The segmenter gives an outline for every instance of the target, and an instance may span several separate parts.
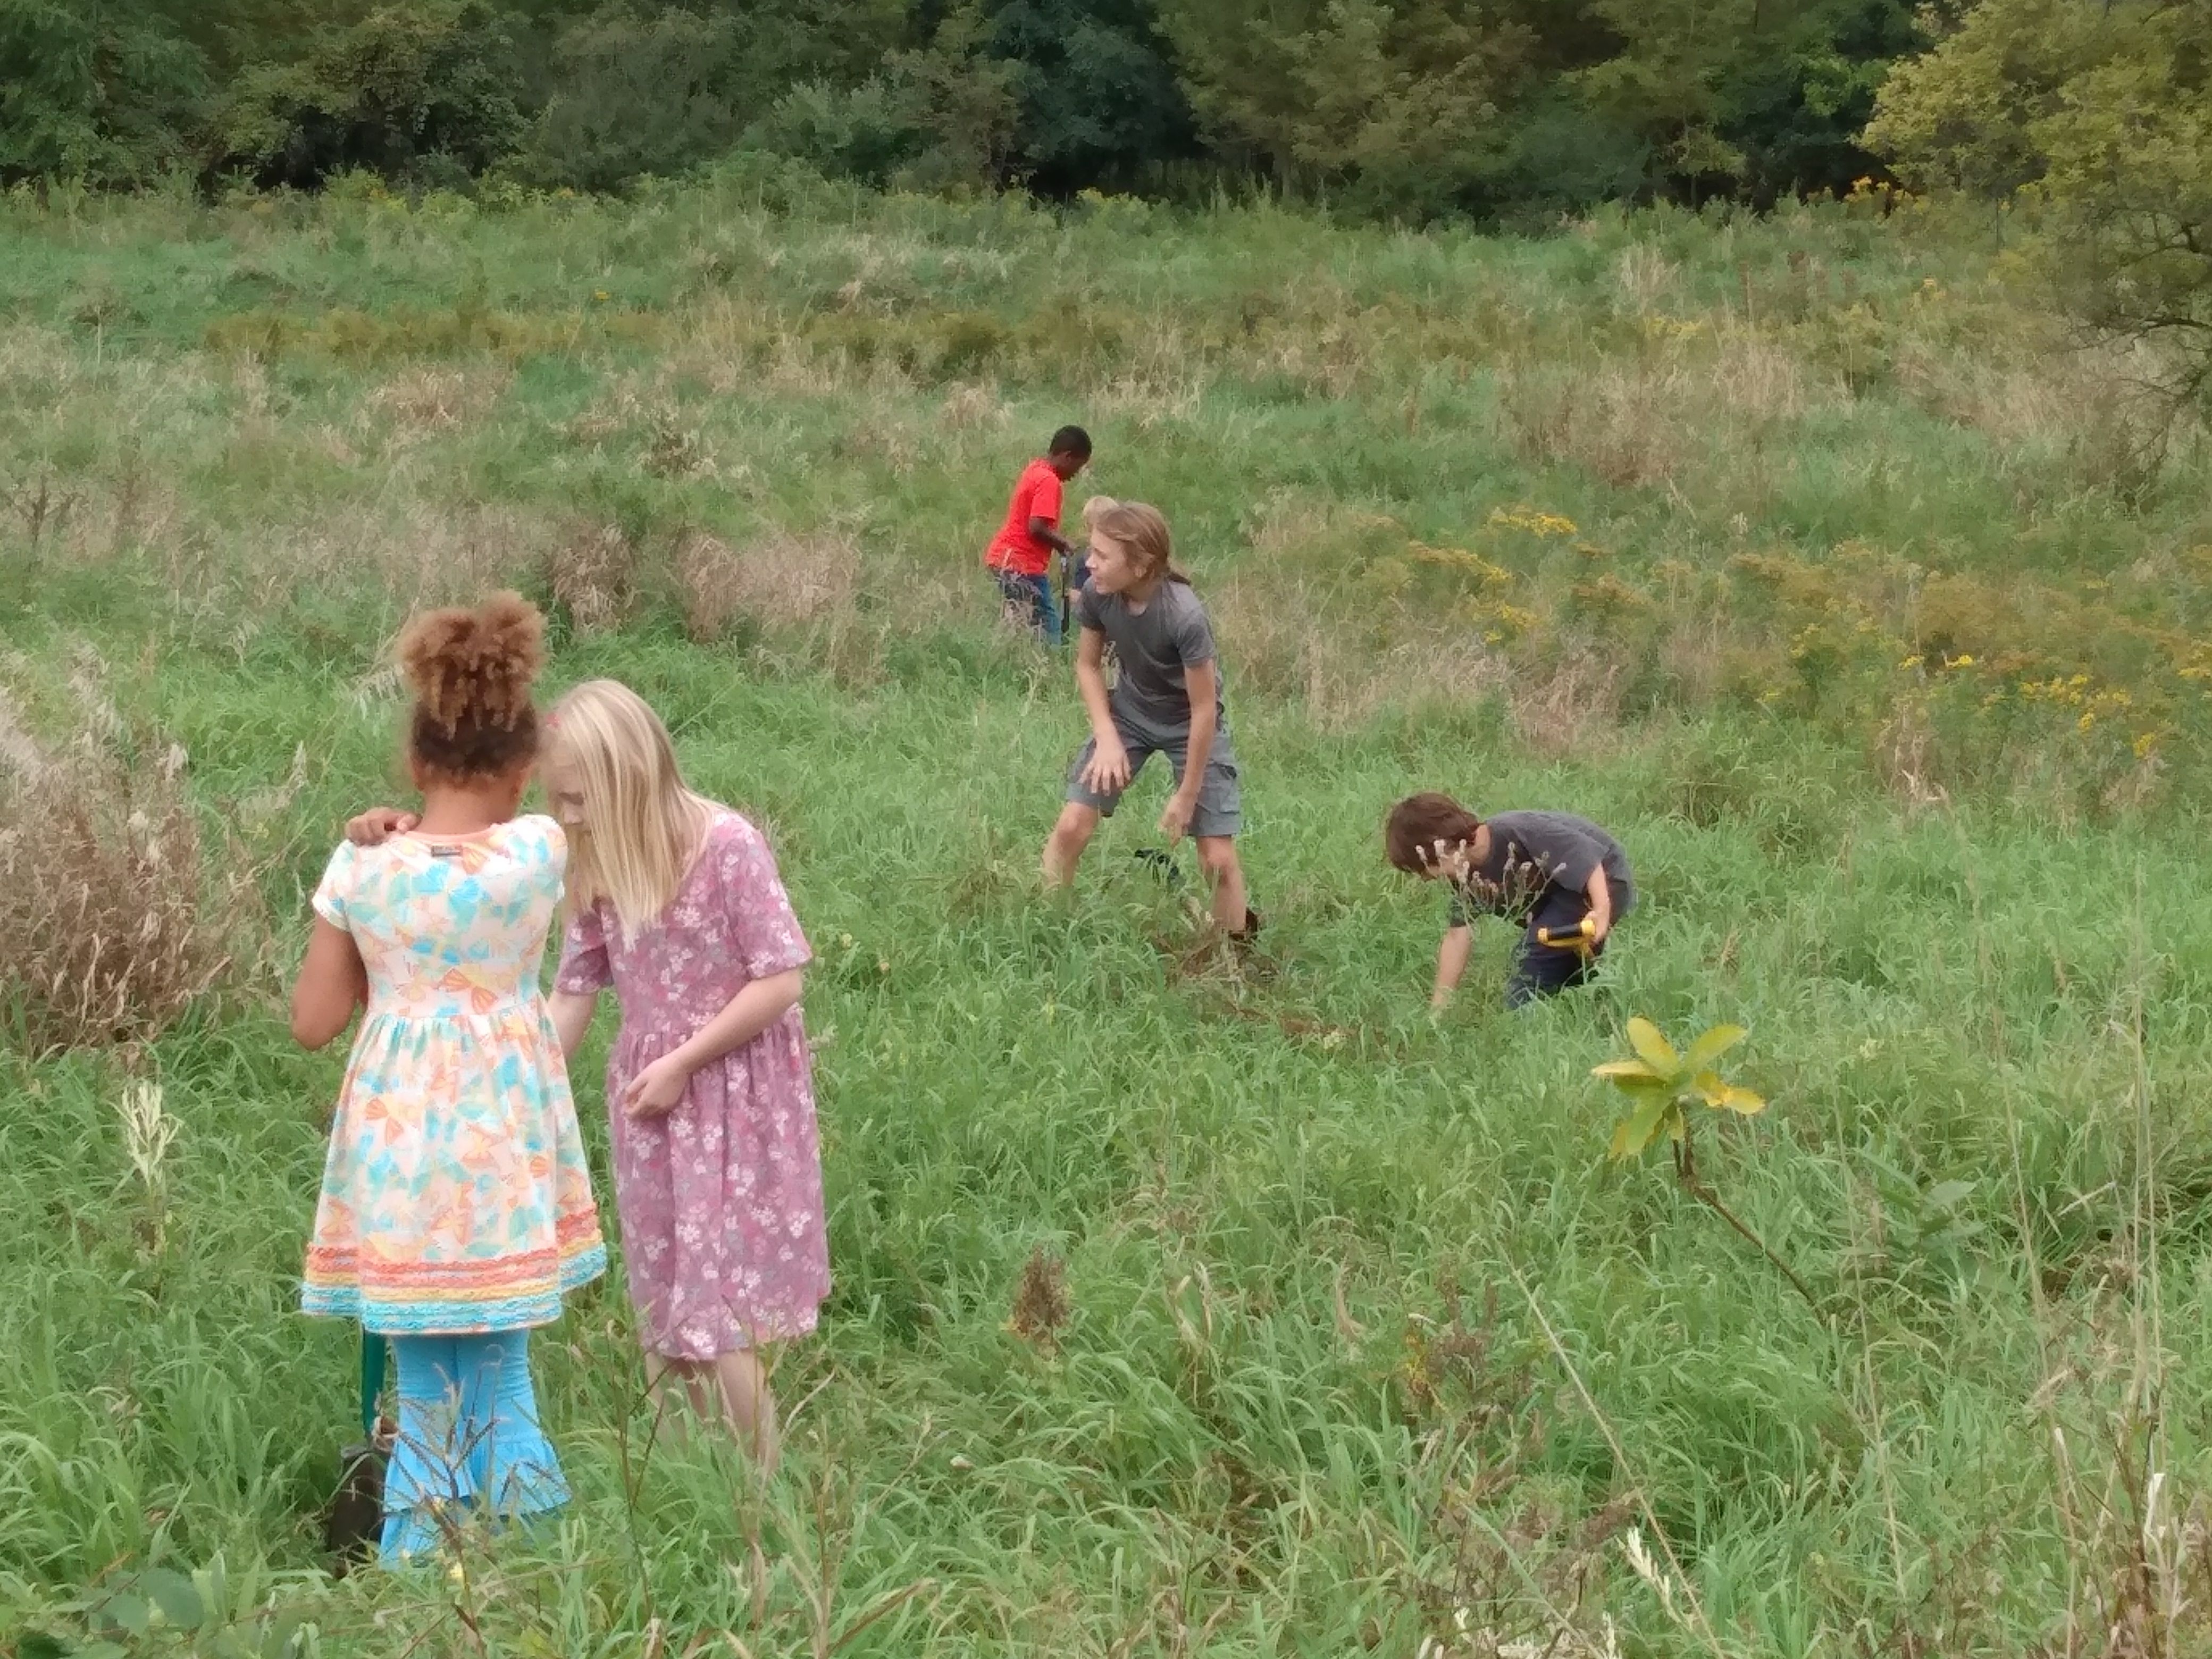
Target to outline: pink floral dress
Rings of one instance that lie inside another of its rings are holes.
[[[718,807],[700,853],[662,916],[633,939],[624,938],[610,907],[601,903],[572,920],[556,983],[562,992],[591,994],[611,984],[623,1008],[607,1076],[618,1215],[630,1291],[647,1349],[672,1358],[701,1359],[811,1331],[830,1286],[821,1169],[809,1049],[797,1007],[753,1039],[695,1073],[680,1103],[662,1118],[632,1119],[619,1107],[621,1091],[640,1070],[688,1040],[749,982],[806,964],[811,957],[763,836],[740,814]]]

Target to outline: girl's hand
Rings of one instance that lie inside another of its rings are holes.
[[[1130,781],[1130,769],[1127,751],[1117,735],[1096,739],[1093,756],[1082,772],[1081,781],[1087,789],[1100,795],[1118,794]]]
[[[653,1060],[633,1077],[623,1092],[623,1105],[628,1115],[635,1121],[665,1116],[683,1101],[691,1073],[690,1068],[673,1054]]]
[[[380,845],[392,835],[410,831],[420,823],[420,814],[385,807],[374,807],[347,821],[344,832],[347,840],[356,846],[373,847]]]
[[[1187,833],[1196,806],[1196,799],[1179,790],[1171,794],[1158,821],[1158,828],[1166,837],[1170,848]]]

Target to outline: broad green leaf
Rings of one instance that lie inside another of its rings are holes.
[[[1656,1075],[1670,1079],[1679,1075],[1681,1069],[1681,1057],[1652,1022],[1640,1016],[1627,1021],[1626,1034],[1632,1048]]]
[[[1670,1086],[1640,1059],[1611,1061],[1593,1069],[1592,1076],[1609,1079],[1616,1087],[1632,1092],[1647,1086]]]
[[[1610,1154],[1615,1162],[1641,1152],[1649,1145],[1660,1121],[1673,1104],[1671,1095],[1656,1089],[1631,1116],[1616,1127]]]
[[[1737,1024],[1719,1024],[1710,1029],[1694,1041],[1684,1056],[1683,1069],[1693,1074],[1710,1069],[1719,1056],[1747,1036],[1747,1029]]]
[[[96,1617],[103,1626],[121,1630],[134,1636],[143,1636],[149,1627],[151,1610],[142,1598],[128,1592],[119,1592],[102,1601],[96,1612]]]
[[[1639,1060],[1609,1060],[1603,1065],[1590,1067],[1591,1077],[1641,1077],[1656,1078],[1660,1074]]]
[[[1763,1110],[1766,1103],[1764,1099],[1751,1091],[1727,1084],[1716,1074],[1709,1072],[1701,1074],[1696,1079],[1694,1086],[1707,1105],[1716,1109],[1731,1109],[1747,1115]]]
[[[153,1601],[171,1626],[180,1630],[198,1629],[205,1618],[207,1610],[198,1589],[187,1577],[167,1569],[156,1567],[149,1569],[139,1577],[138,1586]]]
[[[1954,1206],[1972,1194],[1975,1190],[1975,1182],[1954,1180],[1939,1183],[1929,1189],[1924,1196],[1924,1205],[1932,1209],[1946,1210]]]

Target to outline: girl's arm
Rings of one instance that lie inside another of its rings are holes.
[[[803,989],[804,969],[795,968],[748,982],[685,1043],[641,1069],[623,1091],[623,1105],[633,1118],[664,1115],[680,1102],[691,1075],[701,1067],[754,1039],[799,1004]]]
[[[365,1006],[368,991],[366,969],[355,941],[350,934],[318,915],[292,996],[291,1031],[296,1042],[310,1051],[320,1049],[345,1030],[357,1008]]]
[[[599,998],[599,992],[580,993],[556,989],[550,999],[549,1009],[564,1060],[572,1057],[592,1024]]]
[[[1159,821],[1159,827],[1172,845],[1186,832],[1200,795],[1207,763],[1217,733],[1218,664],[1212,659],[1187,665],[1185,672],[1186,686],[1192,713],[1183,774],[1180,786],[1170,797]]]

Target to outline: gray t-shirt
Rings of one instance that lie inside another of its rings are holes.
[[[1186,583],[1162,580],[1141,611],[1133,611],[1121,595],[1102,593],[1086,584],[1075,602],[1074,615],[1081,627],[1102,632],[1112,647],[1118,669],[1109,705],[1118,724],[1127,724],[1141,736],[1181,738],[1188,735],[1193,714],[1185,681],[1188,666],[1217,661],[1217,651],[1209,621],[1197,597]],[[1218,673],[1216,685],[1217,730],[1227,729]]]
[[[1571,814],[1549,811],[1516,811],[1499,813],[1486,821],[1491,834],[1489,856],[1471,872],[1472,881],[1454,889],[1449,921],[1451,927],[1468,926],[1477,914],[1495,914],[1518,920],[1532,908],[1547,887],[1555,884],[1575,893],[1585,890],[1594,871],[1601,865],[1606,871],[1614,917],[1625,916],[1635,903],[1633,879],[1624,849],[1612,835],[1590,821]]]

